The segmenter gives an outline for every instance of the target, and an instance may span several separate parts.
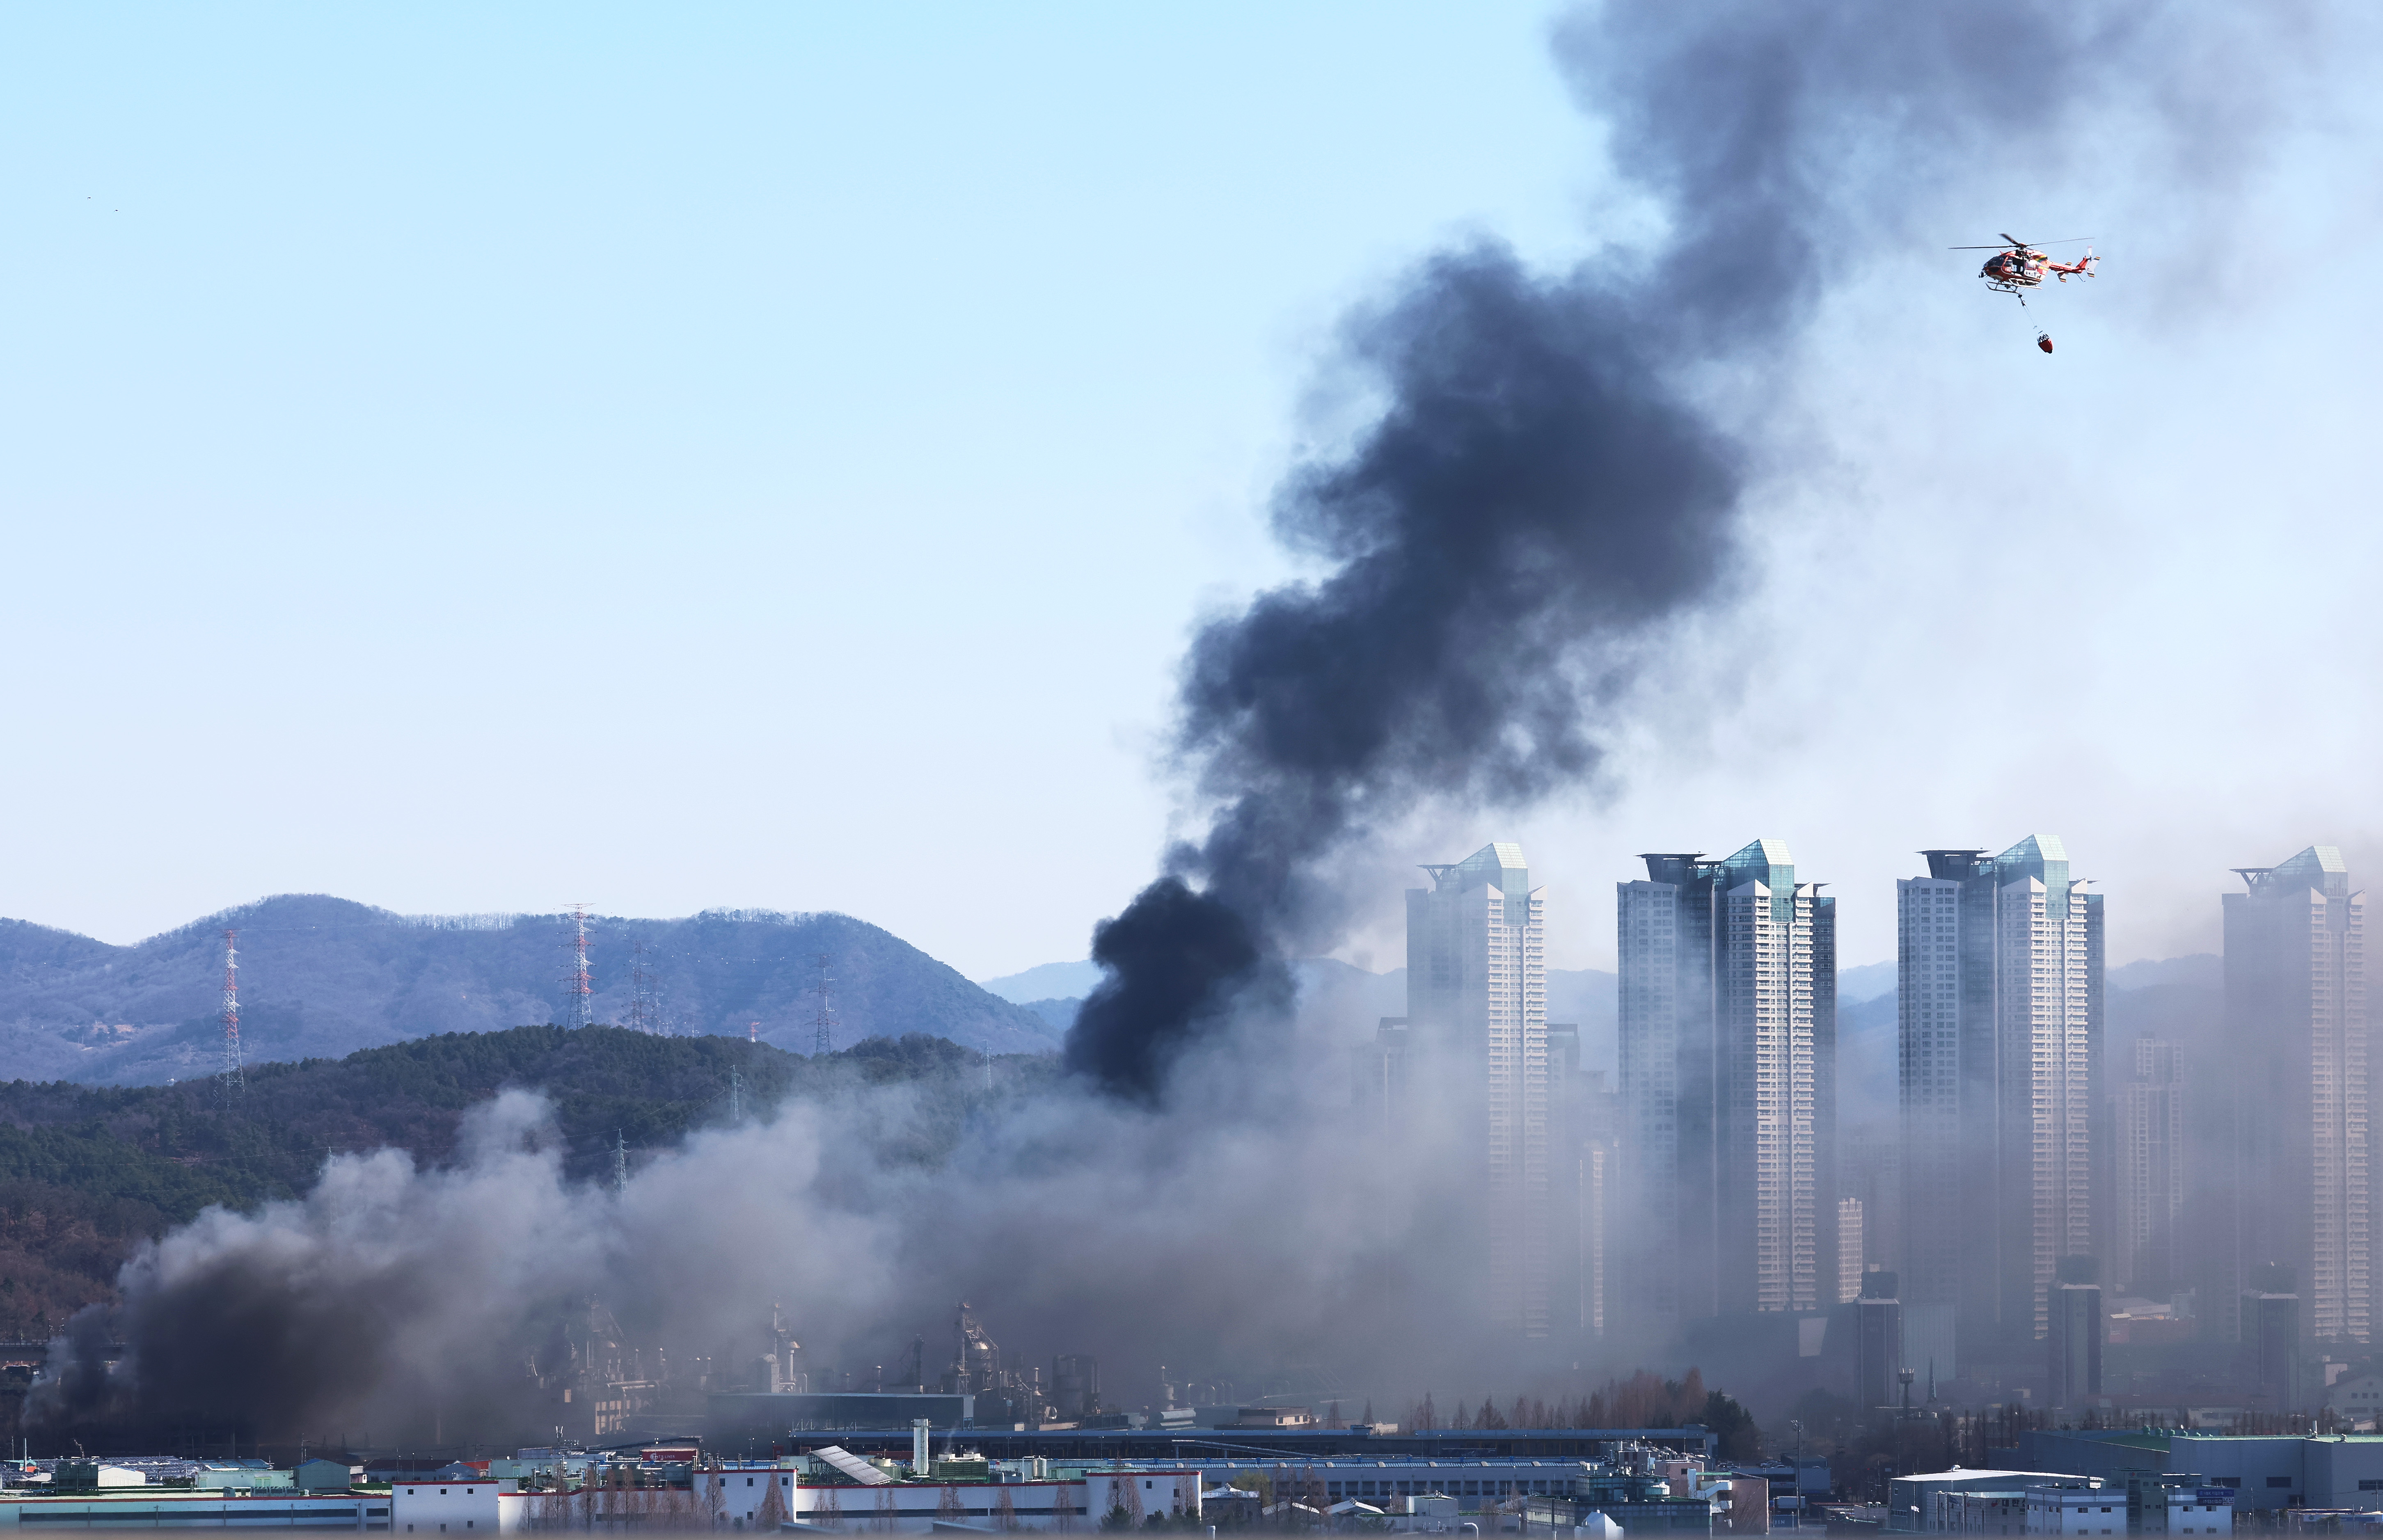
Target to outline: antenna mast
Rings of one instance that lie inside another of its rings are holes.
[[[832,976],[829,971],[830,956],[821,953],[815,959],[817,973],[815,987],[818,1002],[813,1026],[812,1057],[822,1056],[833,1052],[833,1030],[836,1023],[831,999]]]
[[[227,929],[222,932],[225,944],[225,967],[221,1019],[224,1026],[224,1058],[218,1078],[220,1099],[228,1111],[244,1092],[244,1074],[240,1026],[237,971],[236,930]]]
[[[573,906],[574,939],[563,943],[574,950],[574,967],[566,980],[566,1026],[572,1029],[579,1029],[592,1024],[592,991],[587,952],[587,908],[584,903]]]

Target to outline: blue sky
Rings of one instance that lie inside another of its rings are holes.
[[[0,18],[0,148],[10,210],[0,262],[0,499],[16,580],[1,615],[18,749],[1,763],[0,913],[126,941],[274,891],[325,891],[407,911],[845,909],[982,977],[1066,956],[1146,878],[1179,806],[1156,762],[1176,654],[1195,618],[1294,571],[1264,536],[1266,490],[1298,446],[1336,317],[1438,244],[1492,232],[1552,265],[1631,225],[1547,56],[1543,5],[1283,6],[16,7]],[[1553,960],[1586,967],[1610,955],[1610,887],[1635,850],[1786,838],[1805,872],[1849,894],[1848,963],[1886,953],[1892,888],[1916,847],[2056,831],[2111,892],[2120,958],[2209,946],[2225,871],[2326,838],[2365,850],[2374,820],[2372,130],[2354,49],[2274,143],[2216,188],[2109,184],[2096,166],[1985,168],[1983,203],[1943,244],[2025,221],[2118,220],[2105,279],[2062,302],[2063,352],[2049,361],[1937,250],[1871,252],[1801,357],[1762,508],[1766,573],[1741,609],[1657,680],[1604,784],[1524,819],[1439,811],[1352,869],[1385,899],[1349,956],[1391,965],[1399,869],[1519,836],[1560,896]]]

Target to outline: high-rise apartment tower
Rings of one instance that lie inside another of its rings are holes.
[[[1627,1296],[1636,1318],[1647,1328],[1719,1313],[1823,1310],[1835,1300],[1837,1259],[1834,1130],[1835,901],[1797,880],[1792,856],[1779,841],[1757,840],[1728,857],[1713,861],[1698,853],[1645,855],[1648,878],[1618,884],[1619,1063],[1629,1232],[1677,1238],[1677,1244],[1642,1248]]]
[[[1838,1204],[1836,1285],[1834,1300],[1839,1304],[1850,1302],[1858,1297],[1860,1279],[1863,1272],[1864,1242],[1863,1204],[1858,1197],[1840,1198]]]
[[[2103,901],[2070,878],[2066,852],[2057,837],[2034,834],[1995,856],[1979,849],[1926,850],[1930,876],[1897,881],[1899,1081],[1904,1125],[1903,1304],[1915,1313],[1952,1307],[1960,1359],[2003,1362],[2033,1359],[2049,1325],[2049,1294],[2060,1257],[2095,1255],[2093,1157],[2103,968]]]
[[[1478,1168],[1488,1220],[1488,1312],[1493,1324],[1536,1338],[1549,1336],[1552,1316],[1549,1041],[1545,1016],[1544,890],[1533,890],[1519,844],[1493,843],[1460,863],[1426,866],[1434,886],[1407,893],[1408,1002],[1403,1072],[1467,1100],[1463,1113],[1480,1128]]]
[[[2134,1041],[2130,1072],[2119,1086],[2117,1125],[2115,1231],[2111,1246],[2115,1265],[2114,1283],[2119,1294],[2163,1298],[2189,1285],[2182,1266],[2188,1109],[2178,1046],[2145,1035]]]
[[[1549,1160],[1550,1168],[1551,1261],[1551,1337],[1585,1342],[1603,1337],[1607,1325],[1607,1255],[1611,1189],[1618,1177],[1616,1095],[1608,1088],[1606,1073],[1584,1068],[1580,1034],[1576,1024],[1548,1024],[1550,1075]]]
[[[2080,1407],[2102,1394],[2105,1320],[2096,1259],[2089,1256],[2062,1257],[2056,1264],[2055,1280],[2047,1295],[2048,1403],[2055,1408]]]
[[[2237,869],[2248,890],[2224,898],[2226,1012],[2234,1104],[2229,1121],[2234,1183],[2222,1218],[2239,1287],[2251,1293],[2253,1270],[2278,1263],[2296,1274],[2299,1329],[2317,1340],[2364,1343],[2374,1337],[2375,1151],[2369,1127],[2371,1045],[2364,981],[2364,904],[2336,847],[2313,845],[2273,869]]]

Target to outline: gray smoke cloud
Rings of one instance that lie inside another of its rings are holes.
[[[534,1377],[564,1367],[561,1334],[598,1303],[634,1343],[674,1355],[683,1385],[707,1356],[732,1378],[781,1308],[821,1374],[899,1363],[915,1331],[928,1336],[931,1383],[948,1360],[953,1301],[974,1299],[1013,1352],[1094,1351],[1138,1399],[1161,1361],[1210,1373],[1326,1361],[1325,1334],[1363,1322],[1389,1333],[1432,1308],[1405,1249],[1442,1199],[1421,1168],[1446,1133],[1419,1122],[1410,1156],[1311,1096],[1329,1053],[1287,1055],[1261,1080],[1216,1062],[1212,1115],[1201,1128],[1067,1090],[986,1101],[944,1162],[921,1163],[947,1110],[919,1086],[860,1088],[785,1104],[746,1125],[706,1130],[639,1167],[622,1189],[567,1178],[546,1101],[511,1090],[470,1113],[453,1162],[426,1167],[392,1150],[332,1158],[307,1196],[241,1214],[214,1210],[141,1251],[122,1273],[120,1306],[79,1316],[27,1411],[38,1443],[154,1448],[194,1429],[274,1442],[352,1439],[389,1448],[541,1441],[550,1435],[552,1392]],[[1287,1167],[1324,1174],[1335,1198],[1286,1222],[1273,1189]],[[128,1354],[106,1370],[112,1336]]]
[[[1178,746],[1213,820],[1095,940],[1107,977],[1069,1033],[1066,1062],[1105,1090],[990,1104],[947,1162],[922,1167],[895,1136],[916,1110],[897,1090],[784,1108],[768,1124],[699,1136],[614,1195],[569,1184],[538,1142],[536,1103],[512,1096],[481,1114],[472,1151],[454,1168],[425,1171],[391,1153],[336,1160],[306,1201],[199,1220],[128,1268],[122,1318],[135,1353],[122,1374],[67,1374],[48,1394],[58,1417],[113,1399],[168,1419],[223,1393],[275,1427],[415,1418],[436,1404],[501,1423],[524,1344],[591,1293],[658,1333],[696,1339],[782,1303],[827,1361],[890,1361],[914,1329],[938,1333],[963,1295],[1028,1352],[1097,1351],[1108,1362],[1208,1373],[1323,1361],[1383,1401],[1435,1386],[1444,1398],[1574,1372],[1491,1332],[1470,1312],[1485,1260],[1468,1246],[1467,1128],[1427,1104],[1392,1132],[1352,1104],[1339,1027],[1301,1018],[1285,959],[1331,945],[1358,903],[1331,881],[1335,857],[1426,807],[1519,808],[1597,770],[1621,699],[1683,619],[1724,604],[1747,564],[1744,497],[1792,347],[1864,240],[1911,239],[1915,201],[1942,216],[1950,188],[2027,161],[2057,172],[2073,146],[2120,134],[2158,159],[2241,130],[2265,109],[2265,47],[2202,10],[2039,4],[1961,6],[1737,5],[1602,7],[1563,21],[1554,53],[1587,112],[1608,125],[1613,166],[1653,201],[1664,235],[1565,273],[1535,273],[1494,242],[1440,253],[1348,323],[1338,363],[1386,403],[1346,450],[1294,470],[1274,505],[1277,532],[1330,567],[1200,630],[1184,663]],[[2011,218],[1981,205],[1955,237]]]
[[[640,1326],[640,1341],[714,1348],[768,1322],[772,1305],[798,1300],[823,1315],[859,1314],[885,1288],[896,1238],[883,1219],[821,1200],[825,1122],[799,1115],[699,1133],[646,1166],[624,1191],[567,1180],[549,1104],[536,1092],[511,1090],[466,1114],[453,1162],[426,1168],[394,1149],[331,1158],[303,1200],[271,1202],[248,1214],[214,1208],[135,1254],[120,1276],[121,1308],[79,1315],[56,1369],[30,1398],[26,1421],[63,1437],[80,1428],[143,1430],[160,1440],[181,1429],[237,1430],[249,1438],[352,1437],[426,1444],[543,1431],[535,1375],[562,1368],[559,1328],[583,1321],[591,1300]],[[113,1374],[100,1372],[110,1333],[120,1333],[130,1355]]]

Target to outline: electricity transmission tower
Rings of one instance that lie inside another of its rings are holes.
[[[238,995],[236,930],[227,929],[222,932],[225,944],[225,966],[221,1018],[224,1029],[223,1061],[218,1078],[219,1098],[226,1111],[230,1111],[244,1093],[244,1074]]]
[[[812,1056],[821,1056],[832,1053],[834,1028],[836,1024],[831,995],[832,976],[829,971],[830,958],[825,953],[815,958],[817,1006],[813,1024]]]
[[[584,903],[573,906],[574,936],[561,944],[573,952],[574,963],[565,981],[565,1027],[575,1030],[590,1025],[592,1018],[592,987],[587,948],[587,907]]]
[[[642,939],[632,943],[631,995],[628,1024],[633,1030],[650,1035],[661,1035],[663,1031],[654,973],[646,962],[652,950]]]

